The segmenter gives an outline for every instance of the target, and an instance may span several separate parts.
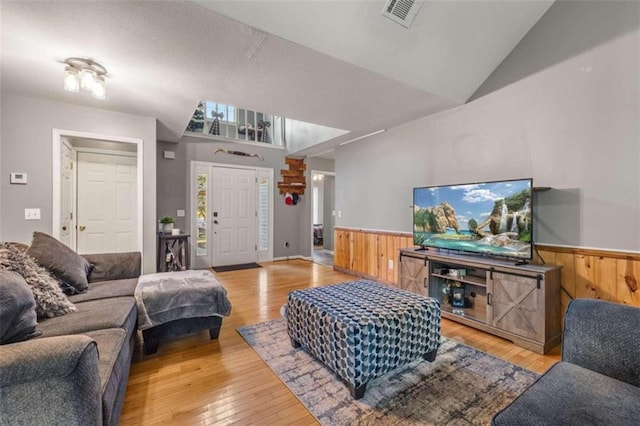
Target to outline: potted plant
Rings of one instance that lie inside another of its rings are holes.
[[[162,231],[170,233],[172,231],[175,220],[172,216],[165,216],[160,219],[160,223],[162,224]]]

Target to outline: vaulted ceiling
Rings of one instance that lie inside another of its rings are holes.
[[[1,2],[1,91],[153,117],[158,119],[158,139],[178,142],[199,100],[207,99],[346,130],[352,132],[333,140],[333,144],[383,128],[387,128],[460,105],[468,99],[546,11],[553,1],[426,1],[408,30],[379,15],[385,1],[237,1],[161,2],[155,1]],[[62,90],[63,65],[57,62],[72,56],[89,57],[103,64],[109,72],[106,101],[99,101],[84,93],[69,93]]]

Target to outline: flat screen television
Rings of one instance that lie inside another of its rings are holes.
[[[532,178],[467,184],[413,188],[413,232],[414,244],[423,248],[430,247],[521,259],[532,259]]]

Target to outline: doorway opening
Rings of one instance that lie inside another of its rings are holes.
[[[334,246],[334,219],[335,209],[334,205],[335,195],[335,172],[317,171],[311,170],[311,214],[312,216],[311,221],[312,225],[311,234],[311,255],[314,262],[329,266],[333,266]]]
[[[76,251],[83,254],[109,252],[143,251],[143,235],[142,216],[143,212],[142,193],[143,176],[142,139],[129,138],[55,129],[53,135],[53,206],[52,235]]]

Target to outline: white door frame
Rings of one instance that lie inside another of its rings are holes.
[[[273,260],[274,228],[274,187],[274,168],[248,166],[220,163],[197,161],[191,161],[190,168],[190,184],[189,191],[190,195],[189,212],[188,216],[190,233],[193,239],[197,235],[195,222],[193,216],[196,204],[195,193],[194,189],[198,183],[194,179],[194,173],[197,166],[209,167],[209,171],[213,167],[255,170],[257,178],[261,172],[268,173],[270,181],[269,226],[269,247],[267,252],[260,256],[260,252],[257,253],[257,262],[267,262]],[[196,242],[192,240],[190,250],[191,259],[196,260]],[[211,194],[211,184],[209,181],[208,186],[208,198]],[[208,218],[209,222],[207,228],[207,232],[210,232],[211,224],[210,218]],[[256,208],[258,208],[258,192],[256,189]],[[207,247],[211,247],[211,242],[209,239]],[[256,225],[256,242],[258,229]],[[210,250],[208,256],[211,257]],[[258,219],[256,216],[256,223]]]
[[[310,198],[311,204],[310,215],[311,231],[310,229],[311,236],[310,247],[310,251],[311,257],[313,257],[314,247],[314,241],[313,218],[313,212],[316,207],[313,201],[313,174],[320,174],[327,175],[335,177],[335,172],[331,172],[318,170],[311,170],[311,183],[310,187],[311,191]],[[330,252],[333,254],[333,251]],[[335,192],[334,195],[335,198]],[[324,201],[324,195],[323,198]]]
[[[60,145],[61,153],[63,144],[70,151],[71,155],[72,167],[76,167],[72,170],[71,177],[71,194],[67,194],[72,198],[72,205],[76,205],[77,181],[76,177],[77,167],[77,152],[73,146],[63,137]],[[72,218],[70,222],[69,238],[71,243],[70,247],[75,251],[76,247],[77,230],[75,225],[77,220],[76,213],[76,208],[72,206]],[[62,218],[60,218],[57,226],[58,234],[56,238],[60,238],[60,225],[62,225]],[[61,185],[59,186],[61,193],[62,191]],[[61,176],[61,169],[58,175]],[[59,164],[60,168],[62,165],[60,162]],[[52,229],[56,229],[55,225]]]
[[[53,197],[52,208],[52,235],[55,239],[60,237],[60,227],[61,219],[60,215],[61,205],[61,159],[61,146],[64,137],[89,139],[112,142],[130,143],[136,145],[137,167],[137,230],[137,249],[142,255],[144,259],[143,244],[143,205],[143,139],[99,134],[87,132],[59,129],[54,128],[52,132],[52,142],[53,162],[52,167],[52,193]]]

